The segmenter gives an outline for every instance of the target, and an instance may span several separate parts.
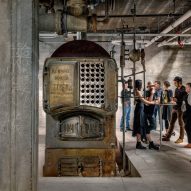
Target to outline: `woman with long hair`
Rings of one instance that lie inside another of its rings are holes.
[[[142,87],[142,80],[136,80],[135,83],[135,99],[136,103],[134,113],[133,133],[134,134],[132,135],[137,137],[136,149],[146,149],[146,147],[141,144],[141,136],[142,132],[144,129],[144,127],[146,131],[146,135],[148,142],[149,140],[149,149],[152,149],[159,150],[159,146],[158,146],[152,141],[150,133],[150,128],[149,126],[145,126],[144,111],[144,104],[155,104],[155,102],[151,101],[147,101],[147,100],[143,98],[141,91]]]

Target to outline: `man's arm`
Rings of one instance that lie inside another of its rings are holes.
[[[136,96],[140,98],[139,99],[145,104],[152,105],[156,104],[152,101],[153,102],[148,101],[142,97],[141,92],[140,91],[136,89]]]

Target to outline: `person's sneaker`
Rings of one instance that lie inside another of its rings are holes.
[[[123,129],[120,129],[120,132],[123,132]],[[127,132],[127,130],[124,131]]]
[[[171,136],[175,136],[177,134],[174,132],[172,132]],[[162,135],[162,137],[167,137],[168,136],[167,132],[166,134]]]
[[[170,138],[166,136],[162,138],[162,141],[170,141]]]
[[[136,149],[139,149],[146,150],[146,147],[141,144],[141,142],[137,142],[136,147]]]
[[[126,127],[126,131],[134,131],[132,129],[128,127],[127,129]]]
[[[159,150],[159,145],[154,144],[153,141],[149,143],[149,149]]]
[[[141,138],[141,141],[146,144],[148,144],[148,140],[145,138]]]
[[[191,148],[191,143],[190,143],[186,145],[185,144],[184,148]]]
[[[174,132],[172,132],[171,136],[175,136],[177,134]]]
[[[174,142],[177,144],[184,142],[182,141],[184,140],[179,138]]]

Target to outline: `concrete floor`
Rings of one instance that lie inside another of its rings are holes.
[[[45,137],[43,128],[40,132],[39,157],[39,191],[83,191],[127,191],[137,191],[141,190],[154,191],[191,191],[191,149],[186,149],[182,147],[187,143],[186,136],[185,137],[185,142],[178,145],[174,143],[178,136],[178,127],[176,127],[176,136],[172,137],[172,141],[164,144],[166,145],[164,150],[158,151],[149,150],[141,151],[135,149],[136,139],[131,136],[131,132],[126,132],[126,154],[131,162],[135,167],[142,177],[132,177],[94,178],[72,177],[58,177],[52,178],[42,177],[42,168],[44,161],[44,137]],[[157,143],[159,140],[159,131],[152,131],[153,138]],[[117,136],[119,141],[122,141],[122,134],[119,130],[119,128],[116,129]],[[120,114],[118,110],[117,117],[117,128],[119,124],[119,118]]]

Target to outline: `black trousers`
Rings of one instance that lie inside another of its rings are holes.
[[[156,119],[154,114],[150,114],[144,113],[144,125],[145,123],[144,127],[145,127],[146,134],[150,134],[151,129],[152,130],[156,130]]]
[[[183,113],[183,117],[186,133],[187,133],[188,143],[191,143],[191,113],[185,112]]]

